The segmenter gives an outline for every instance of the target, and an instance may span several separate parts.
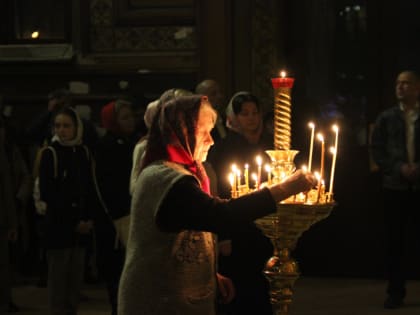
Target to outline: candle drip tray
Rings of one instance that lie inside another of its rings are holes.
[[[273,256],[267,261],[263,272],[270,284],[270,301],[273,307],[273,311],[275,315],[288,315],[293,298],[294,284],[300,274],[298,264],[291,255],[291,251],[295,248],[297,241],[304,231],[308,230],[312,225],[329,216],[336,202],[323,202],[311,203],[307,199],[307,202],[288,202],[278,203],[276,212],[258,219],[255,222],[258,228],[272,241],[274,249]]]
[[[304,231],[308,230],[310,226],[323,219],[329,216],[336,203],[334,202],[327,203],[319,203],[315,204],[301,203],[278,203],[276,212],[258,219],[255,222],[257,226],[261,229],[266,236],[273,240],[275,239],[282,242],[287,243],[282,245],[292,249],[294,248],[298,239]]]

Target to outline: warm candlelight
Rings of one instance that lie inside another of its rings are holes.
[[[234,197],[235,197],[234,194],[234,187],[235,189],[234,181],[234,177],[235,177],[233,173],[229,173],[228,179],[231,187],[231,196]]]
[[[335,141],[333,149],[331,146],[330,151],[333,155],[332,158],[332,162],[330,178],[329,193],[331,200],[333,196],[333,189],[334,177],[336,161],[338,146],[338,133],[339,129],[337,125],[333,124],[332,128],[335,133]]]
[[[249,165],[247,164],[245,164],[245,168],[244,173],[245,180],[246,190],[250,189],[249,188]]]
[[[251,176],[252,178],[255,182],[255,189],[258,189],[258,177],[256,173],[252,173]]]
[[[312,161],[313,150],[314,134],[315,128],[315,124],[313,122],[309,122],[308,126],[311,128],[310,146],[309,152],[308,165],[308,170],[310,173],[311,169]]]
[[[271,79],[272,85],[274,89],[281,88],[293,88],[294,78],[286,77],[286,73],[285,71],[281,71],[280,73],[280,77],[272,78]]]
[[[241,182],[241,173],[240,169],[237,169],[236,176],[237,174],[237,184],[238,190],[240,190]]]
[[[324,138],[322,134],[318,133],[317,135],[318,139],[321,143],[321,156],[320,175],[320,179],[322,179],[324,175],[324,167],[325,149],[325,143]],[[321,182],[319,182],[318,187],[318,191],[317,202],[319,202],[320,195],[321,189]]]
[[[235,164],[232,164],[231,168],[232,172],[231,174],[233,175],[232,192],[235,197],[236,195],[236,189],[237,185],[236,180],[236,172],[237,168]]]
[[[268,185],[271,185],[271,169],[270,165],[266,164],[265,166],[265,170],[267,173],[267,181]]]
[[[261,178],[262,164],[262,160],[261,156],[258,156],[257,155],[256,160],[258,166],[257,179],[257,189],[259,189],[261,182]]]

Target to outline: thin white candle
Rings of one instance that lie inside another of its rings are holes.
[[[228,179],[230,183],[231,189],[231,196],[232,198],[235,197],[234,194],[235,190],[234,192],[234,175],[233,173],[229,173]]]
[[[271,185],[271,169],[270,165],[266,164],[265,166],[265,170],[267,173],[267,184],[270,185]]]
[[[241,182],[241,173],[240,169],[237,169],[237,174],[236,172],[237,178],[237,183],[238,191],[240,190]]]
[[[314,138],[315,124],[313,122],[309,122],[308,126],[311,128],[310,148],[309,151],[308,166],[308,170],[310,173],[311,169],[312,162],[313,148]]]
[[[251,176],[252,178],[255,182],[255,189],[258,189],[258,178],[256,173],[252,173]]]
[[[256,160],[258,166],[257,179],[257,189],[259,189],[261,183],[261,179],[262,163],[262,159],[259,155],[258,157],[257,155]]]
[[[236,188],[237,186],[236,179],[236,172],[237,168],[235,164],[232,164],[231,168],[233,176],[232,191],[234,196],[236,196],[236,190],[237,192]]]
[[[321,156],[320,175],[320,179],[323,179],[324,177],[324,167],[325,149],[325,143],[323,135],[320,133],[318,133],[317,136],[321,143]],[[317,202],[319,202],[321,190],[321,184],[319,181],[318,187],[318,191]]]
[[[336,156],[335,148],[334,147],[330,147],[329,150],[331,152],[332,156],[332,158],[331,172],[330,176],[329,193],[332,197],[333,192],[334,174],[335,170]]]
[[[245,168],[244,173],[245,180],[246,190],[250,189],[249,188],[249,165],[247,164],[245,164]]]
[[[332,160],[332,162],[330,178],[329,193],[332,199],[333,193],[334,173],[335,173],[336,161],[338,149],[338,134],[339,130],[338,125],[334,124],[332,127],[332,128],[335,133],[335,140],[334,147],[333,149],[329,148],[333,155]]]

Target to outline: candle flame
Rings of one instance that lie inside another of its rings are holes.
[[[270,165],[266,164],[265,167],[266,172],[271,172],[271,169]]]
[[[235,185],[234,184],[234,174],[233,173],[229,173],[228,179],[231,186]]]
[[[332,130],[337,133],[339,130],[339,129],[338,125],[334,124],[332,127]]]
[[[315,124],[313,122],[309,122],[308,125],[311,129],[314,129],[315,128]]]
[[[324,142],[324,138],[322,134],[320,132],[319,134],[318,132],[317,137],[321,142]]]
[[[261,167],[262,162],[262,158],[259,156],[256,157],[256,161],[259,167],[260,165]]]
[[[329,149],[330,153],[335,154],[336,150],[335,148],[331,146]]]
[[[306,165],[302,165],[301,169],[303,173],[306,173],[307,171],[307,166]]]
[[[280,72],[280,76],[283,78],[287,77],[286,76],[286,72],[284,70]]]

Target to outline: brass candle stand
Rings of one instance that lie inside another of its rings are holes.
[[[315,223],[329,216],[330,213],[334,206],[333,203],[306,204],[302,203],[280,203],[277,207],[277,212],[256,220],[255,223],[272,242],[274,247],[273,255],[267,262],[263,272],[270,284],[270,302],[272,303],[275,315],[288,315],[292,301],[294,284],[300,275],[298,264],[291,256],[291,251],[295,248],[297,241],[304,231],[308,230]]]
[[[304,231],[308,230],[315,223],[329,216],[335,204],[331,195],[325,193],[325,189],[314,189],[307,193],[293,196],[277,205],[277,212],[256,220],[257,227],[272,241],[274,248],[273,256],[267,262],[263,272],[270,284],[270,299],[275,315],[287,315],[292,301],[294,284],[300,274],[297,262],[291,256],[291,251],[295,248],[297,241]],[[271,159],[271,169],[273,176],[273,183],[279,182],[295,170],[294,158],[299,151],[290,149],[291,129],[291,90],[294,79],[284,77],[278,78],[273,78],[272,83],[274,90],[274,150],[266,151]]]

